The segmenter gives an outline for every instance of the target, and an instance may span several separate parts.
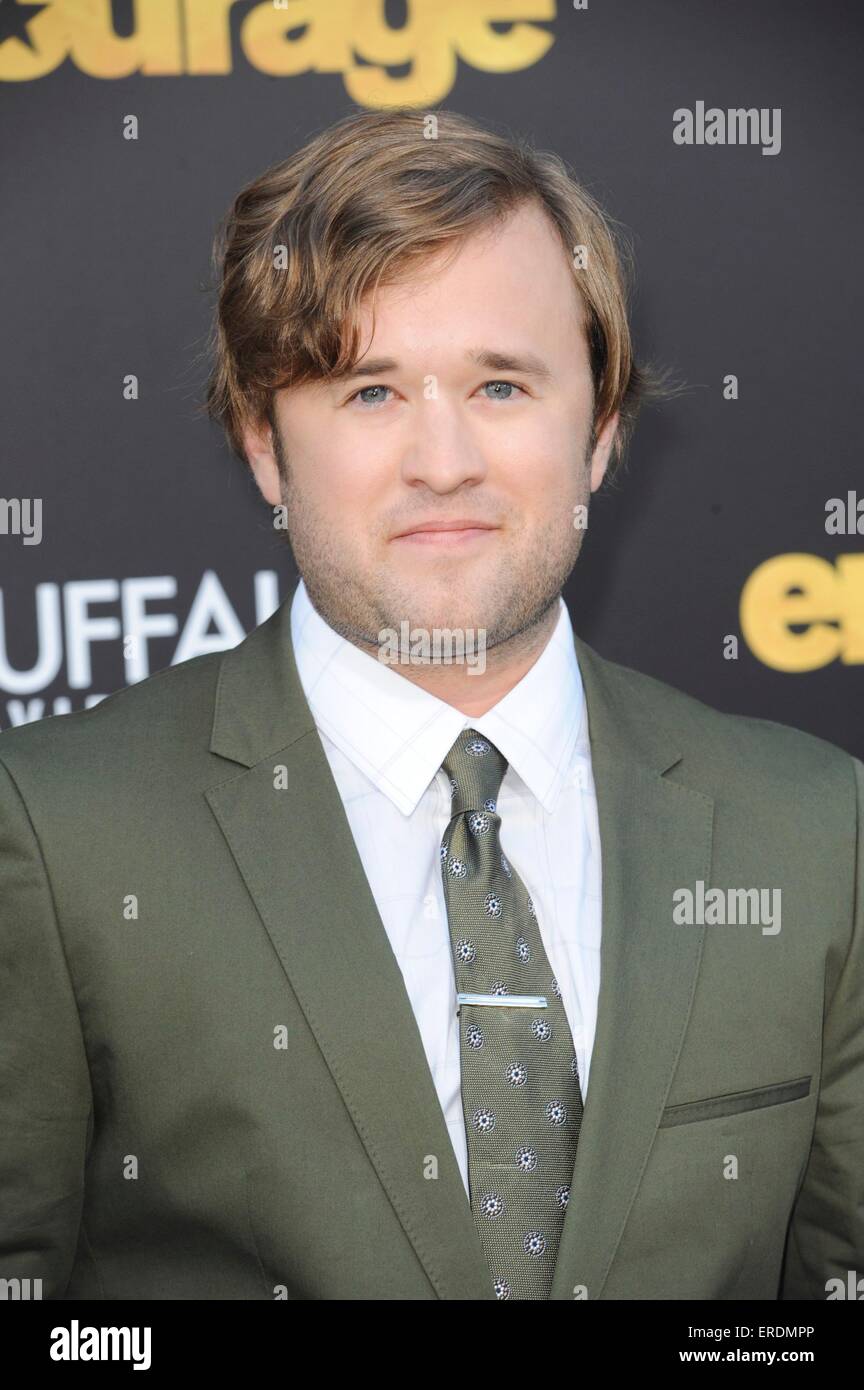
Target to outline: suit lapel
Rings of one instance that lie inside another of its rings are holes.
[[[206,794],[295,995],[402,1226],[439,1299],[494,1299],[490,1278],[403,978],[370,890],[341,801],[295,670],[287,604],[223,659],[211,750],[245,765],[246,771],[211,788]],[[437,1180],[423,1176],[430,1155],[437,1160]],[[281,768],[284,788],[273,786]]]
[[[577,653],[586,696],[601,845],[602,871],[601,977],[597,1024],[587,1094],[570,1195],[550,1298],[572,1300],[577,1287],[591,1300],[600,1298],[653,1142],[684,1035],[701,956],[704,927],[673,924],[673,890],[710,879],[713,801],[702,793],[661,775],[681,760],[671,744],[650,724],[654,705],[630,698],[622,673],[577,638]]]
[[[290,598],[222,660],[210,749],[245,769],[205,793],[300,1005],[403,1228],[439,1299],[494,1299],[488,1271],[403,979],[376,907],[296,670],[290,639]],[[681,759],[650,718],[654,705],[640,706],[629,690],[625,674],[576,639],[586,698],[603,862],[603,909],[598,1020],[585,1110],[551,1297],[570,1300],[579,1285],[595,1300],[602,1293],[658,1124],[683,1038],[698,969],[704,928],[672,924],[672,891],[710,878],[711,798],[662,776]],[[438,1180],[424,1178],[424,1163],[431,1154],[438,1162]],[[283,789],[273,785],[283,767]]]

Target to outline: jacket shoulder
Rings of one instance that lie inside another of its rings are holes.
[[[645,735],[678,752],[692,776],[696,769],[707,790],[757,782],[761,787],[806,800],[809,792],[825,786],[846,787],[854,794],[854,756],[822,737],[771,719],[725,712],[652,676],[590,653],[591,665],[596,662],[604,693],[613,707],[613,717],[626,723],[625,730],[637,744]]]
[[[137,759],[149,750],[151,765],[158,758],[160,762],[200,741],[204,749],[208,747],[217,679],[223,652],[207,653],[163,669],[137,683],[114,692],[90,708],[68,714],[50,716],[0,732],[0,761],[13,775],[20,770],[49,774],[68,771],[104,770],[110,761]]]

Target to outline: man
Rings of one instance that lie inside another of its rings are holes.
[[[53,1298],[526,1299],[821,1299],[864,1263],[864,931],[863,766],[833,746],[777,724],[729,716],[602,658],[573,634],[560,593],[577,557],[588,503],[623,444],[649,380],[633,363],[616,245],[602,213],[557,161],[445,112],[353,115],[240,193],[225,228],[210,407],[286,529],[302,579],[294,595],[235,649],[167,669],[85,712],[16,729],[0,738],[3,978],[0,1275],[40,1279]],[[441,633],[462,636],[461,662],[435,656]]]

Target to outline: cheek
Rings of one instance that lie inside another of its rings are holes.
[[[339,438],[331,438],[323,449],[319,446],[314,455],[306,459],[300,485],[306,496],[309,511],[314,514],[316,527],[342,554],[360,557],[375,543],[384,516],[393,508],[394,470],[386,461],[381,450],[374,452],[365,440],[358,445]]]
[[[320,513],[330,514],[337,529],[348,529],[367,510],[383,471],[380,455],[367,439],[359,438],[356,431],[324,426],[306,437],[298,447],[296,474],[298,485]]]
[[[570,501],[580,498],[587,487],[587,481],[582,434],[574,422],[556,416],[536,423],[526,423],[507,432],[506,447],[499,447],[492,462],[490,477],[496,477],[514,501],[518,500],[526,512],[547,516],[560,513]]]

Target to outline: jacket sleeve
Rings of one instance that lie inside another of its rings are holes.
[[[77,1006],[58,929],[52,894],[43,857],[27,808],[6,766],[0,761],[0,1278],[6,1298],[63,1298],[73,1266],[82,1211],[85,1163],[92,1109],[90,1078]]]
[[[855,1282],[864,1281],[864,763],[853,758],[857,808],[857,828],[851,936],[847,954],[826,1009],[823,1025],[823,1064],[814,1135],[805,1175],[793,1212],[788,1234],[780,1293],[781,1300],[824,1300],[829,1297],[828,1280],[840,1280],[846,1288],[851,1271]],[[864,1282],[855,1297],[864,1296]]]

